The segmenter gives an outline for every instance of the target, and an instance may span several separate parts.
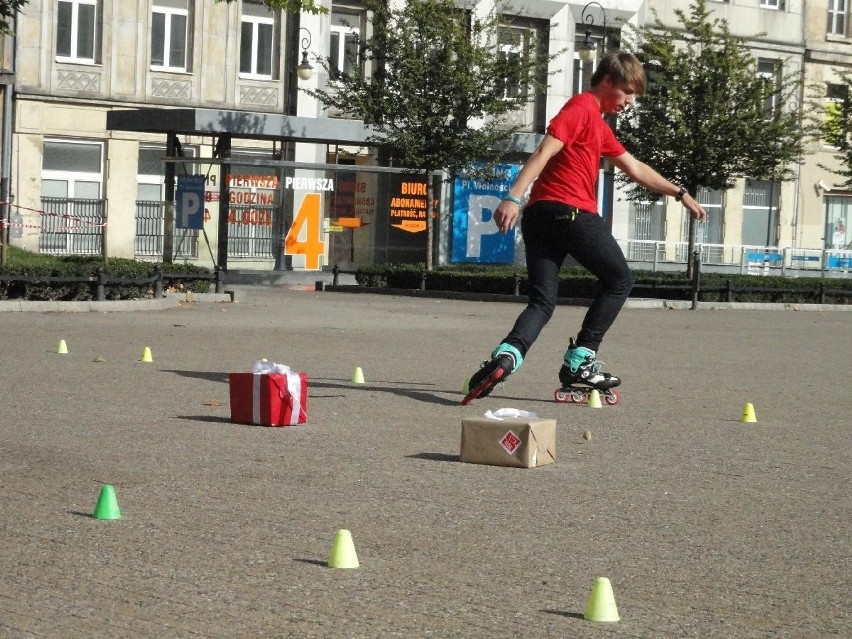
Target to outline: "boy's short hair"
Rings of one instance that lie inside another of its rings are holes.
[[[623,51],[612,51],[603,57],[590,80],[590,84],[593,89],[606,77],[610,77],[614,85],[630,85],[638,95],[644,94],[646,87],[646,77],[644,68],[641,62],[631,53]]]

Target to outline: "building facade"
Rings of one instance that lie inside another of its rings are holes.
[[[215,3],[202,0],[31,0],[17,18],[14,37],[6,37],[3,50],[4,129],[1,162],[7,198],[5,227],[11,243],[35,251],[57,254],[97,254],[151,260],[168,259],[247,270],[346,268],[382,261],[423,261],[425,249],[423,181],[385,167],[362,124],[342,121],[301,89],[326,87],[330,79],[315,59],[326,58],[340,71],[357,60],[359,40],[371,35],[372,21],[358,0],[325,1],[328,15],[292,14],[268,10],[260,0]],[[665,23],[676,25],[675,10],[689,8],[688,0],[608,0],[598,3],[539,0],[512,3],[498,42],[504,55],[529,55],[539,41],[557,54],[550,63],[549,89],[515,115],[521,127],[506,158],[504,179],[488,184],[438,182],[442,192],[436,245],[438,262],[518,262],[523,254],[517,239],[499,237],[489,213],[527,153],[534,148],[549,120],[572,95],[586,88],[597,56],[619,38],[623,24],[644,25],[654,9]],[[743,268],[754,254],[772,255],[772,266],[825,266],[823,251],[849,249],[847,196],[824,166],[836,163],[834,148],[816,142],[796,181],[770,184],[743,179],[729,192],[702,192],[698,196],[712,216],[698,231],[705,262]],[[852,62],[845,4],[829,0],[710,0],[713,13],[728,20],[733,33],[748,38],[762,73],[796,72],[810,84],[825,87],[824,107],[829,115],[842,88],[838,73]],[[685,259],[685,215],[673,198],[635,204],[621,197],[608,171],[602,171],[599,189],[600,206],[631,261],[679,264]],[[458,0],[458,7],[475,12],[494,11],[494,0]],[[313,60],[311,76],[300,80],[298,66]],[[804,99],[788,108],[814,108]],[[591,41],[593,57],[579,55]]]
[[[840,179],[831,170],[839,168],[836,149],[826,137],[808,142],[805,158],[793,181],[775,182],[740,179],[732,189],[720,193],[702,189],[698,197],[710,214],[707,224],[699,224],[697,241],[702,242],[702,260],[712,263],[749,267],[750,272],[763,272],[767,262],[777,269],[794,272],[825,267],[838,274],[848,270],[852,235],[847,236],[849,190],[834,184]],[[757,72],[769,76],[791,75],[802,79],[803,89],[799,99],[779,107],[800,111],[803,117],[823,122],[845,98],[843,84],[838,74],[852,64],[852,45],[846,3],[829,0],[708,0],[707,6],[714,17],[725,18],[732,34],[746,40],[757,61]],[[626,231],[634,250],[646,249],[639,240],[675,242],[686,239],[686,223],[682,209],[659,202],[644,206],[634,206],[634,214],[623,217],[634,225]],[[646,6],[645,20],[651,20],[650,10],[654,10],[666,26],[678,26],[675,10],[688,11],[689,0],[654,0]]]

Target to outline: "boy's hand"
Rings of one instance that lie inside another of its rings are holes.
[[[514,228],[520,213],[520,206],[508,200],[503,200],[493,213],[494,220],[498,228],[501,232],[505,233]]]

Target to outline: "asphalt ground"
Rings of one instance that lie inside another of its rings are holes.
[[[561,355],[586,309],[560,306],[519,372],[487,399],[460,406],[462,384],[510,327],[521,305],[257,288],[241,290],[237,303],[193,303],[151,312],[0,313],[0,635],[6,637],[760,637],[844,637],[852,635],[850,429],[852,422],[852,314],[830,312],[624,309],[600,352],[608,370],[624,378],[622,405],[597,409],[552,401]],[[505,406],[557,419],[556,463],[531,470],[459,463],[460,420]],[[309,378],[308,424],[286,429],[230,423],[227,372],[245,371],[261,356],[305,371]],[[596,576],[610,578],[622,620],[609,625],[581,618]],[[336,531],[350,529],[361,565],[352,571],[326,566]],[[102,485],[114,485],[123,519],[103,522],[91,516]],[[755,407],[757,424],[740,421],[747,401]],[[364,372],[364,385],[350,382],[356,366]],[[59,339],[65,339],[69,354],[56,354]],[[147,345],[154,362],[138,361]]]

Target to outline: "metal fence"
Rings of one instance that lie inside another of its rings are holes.
[[[104,212],[105,204],[104,200],[67,198],[41,197],[41,232],[39,240],[39,251],[48,254],[83,255],[100,255],[103,250],[103,237],[105,226]]]
[[[165,203],[161,201],[148,201],[136,200],[134,253],[136,257],[162,257],[163,253],[164,233],[164,211]],[[174,257],[183,258],[198,258],[198,231],[189,229],[176,229],[173,243]]]
[[[271,221],[274,216],[274,206],[260,206],[254,205],[244,206],[236,204],[230,204],[228,235],[228,255],[232,257],[265,259],[273,257],[273,225]]]
[[[797,275],[843,277],[852,277],[852,250],[787,248],[744,245],[696,244],[695,250],[699,252],[701,265],[712,267],[703,270],[747,274],[793,276]],[[627,259],[636,265],[656,271],[671,270],[685,266],[688,247],[686,242],[627,240],[620,243]]]

